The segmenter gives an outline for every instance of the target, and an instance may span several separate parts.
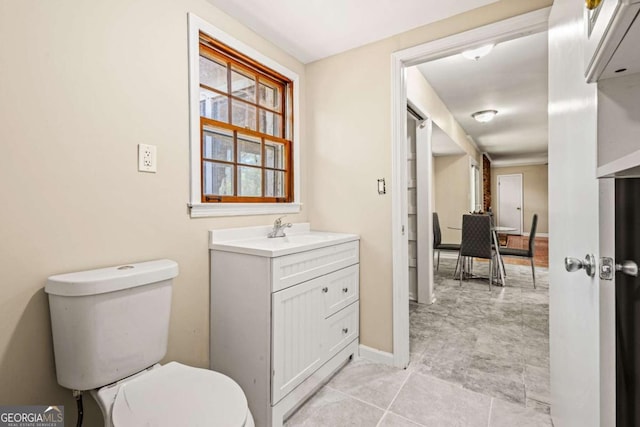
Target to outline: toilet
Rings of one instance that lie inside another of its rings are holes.
[[[105,426],[187,426],[254,427],[254,421],[240,385],[221,373],[173,362],[162,365],[158,363],[166,355],[173,280],[178,274],[177,262],[165,259],[101,269],[50,276],[44,289],[49,299],[57,380],[60,385],[72,390],[88,391],[97,402],[103,414]]]

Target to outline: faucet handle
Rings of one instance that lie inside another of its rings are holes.
[[[274,221],[274,225],[279,226],[281,226],[282,222],[282,219],[286,217],[287,216],[282,216],[278,218]]]

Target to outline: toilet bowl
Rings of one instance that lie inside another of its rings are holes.
[[[157,260],[146,262],[52,276],[48,279],[45,289],[49,300],[57,380],[61,386],[78,391],[89,391],[101,409],[106,427],[134,427],[143,426],[166,427],[182,426],[197,427],[254,427],[254,421],[241,387],[229,377],[215,371],[187,366],[176,362],[157,364],[166,356],[173,280],[178,274],[178,264],[170,260]]]
[[[228,377],[217,372],[188,366],[175,362],[170,362],[164,365],[157,365],[114,384],[90,391],[105,417],[105,426],[149,426],[166,427],[183,426],[255,427],[253,418],[248,408],[246,398],[238,384]]]

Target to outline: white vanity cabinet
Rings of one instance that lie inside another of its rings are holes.
[[[210,368],[232,377],[244,389],[257,427],[273,427],[282,425],[283,421],[353,355],[358,353],[359,318],[359,241],[356,235],[331,233],[338,239],[330,238],[314,245],[297,244],[292,251],[286,240],[267,242],[278,250],[253,250],[263,242],[249,250],[228,242],[210,245],[211,291]],[[291,242],[316,241],[312,238],[291,236]]]

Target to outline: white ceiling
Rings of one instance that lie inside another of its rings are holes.
[[[498,0],[462,0],[448,1],[426,0],[271,0],[207,0],[212,4],[250,28],[255,32],[281,48],[302,62],[307,63],[385,38],[424,25],[492,3]]]
[[[548,101],[547,89],[548,73],[547,60],[548,56],[547,33],[543,32],[497,44],[489,55],[476,61],[465,59],[460,54],[418,65],[419,69],[445,103],[456,119],[482,151],[488,152],[496,166],[502,165],[546,162],[548,141],[547,107]],[[494,120],[485,124],[476,122],[471,116],[473,112],[494,108],[498,113]]]

